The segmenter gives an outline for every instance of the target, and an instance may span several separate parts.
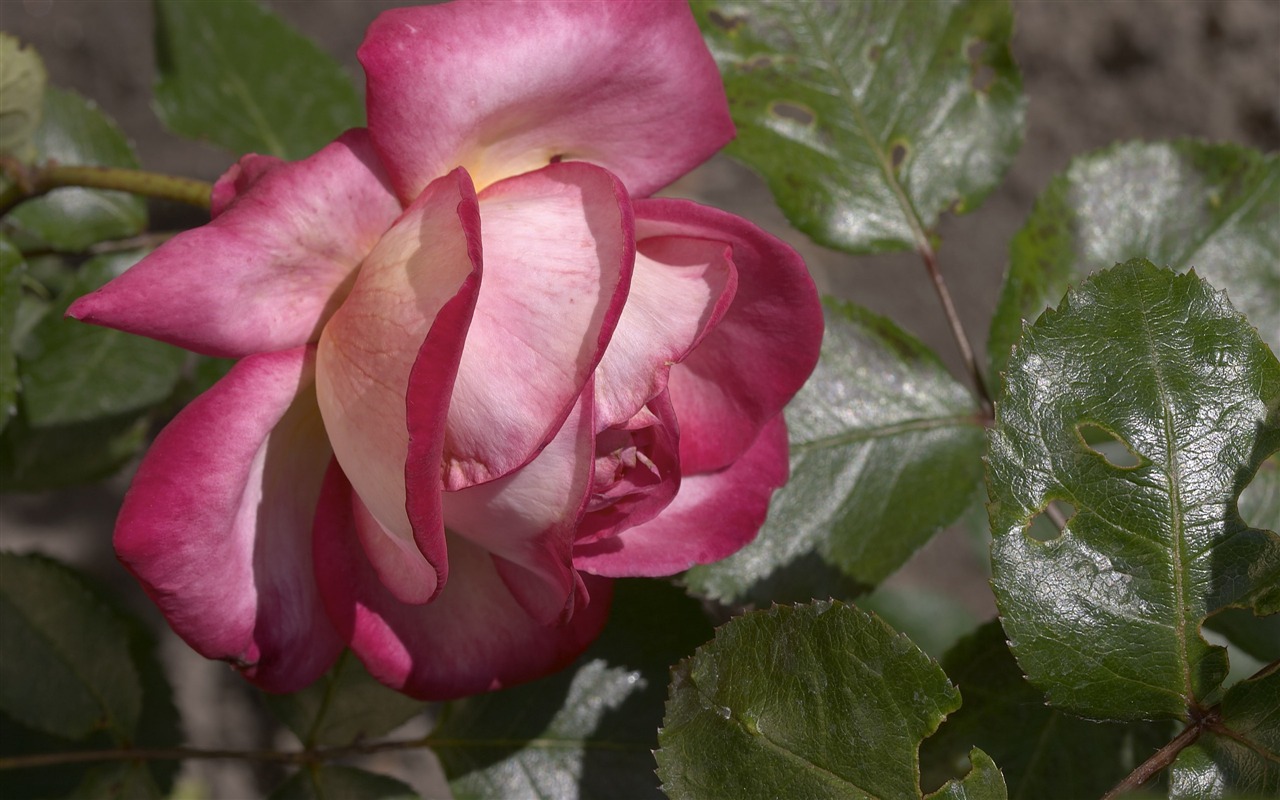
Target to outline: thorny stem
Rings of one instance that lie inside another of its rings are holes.
[[[931,281],[941,303],[943,310],[982,409],[984,416],[991,418],[993,407],[992,400],[969,340],[937,263],[936,253],[926,237],[917,236],[917,250],[923,260]]]
[[[200,180],[124,168],[59,164],[53,161],[40,165],[28,167],[11,157],[2,157],[0,161],[4,173],[10,180],[10,185],[0,192],[0,217],[21,203],[62,187],[79,187],[114,190],[170,200],[208,209],[211,203],[212,184]]]

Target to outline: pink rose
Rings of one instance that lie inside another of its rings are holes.
[[[613,2],[470,2],[390,11],[374,21],[359,54],[368,76],[368,123],[299,163],[246,155],[214,187],[212,222],[174,238],[119,278],[73,305],[69,315],[239,361],[225,378],[186,408],[157,438],[126,497],[116,529],[115,548],[180,635],[206,657],[227,659],[267,690],[292,691],[316,679],[348,645],[382,682],[421,698],[444,699],[530,680],[568,664],[599,632],[607,615],[611,577],[668,575],[731,554],[755,537],[771,494],[787,478],[787,440],[780,412],[816,362],[823,325],[815,289],[798,255],[743,219],[683,200],[646,197],[710,156],[734,134],[719,76],[684,1],[620,0]]]

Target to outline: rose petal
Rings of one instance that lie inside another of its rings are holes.
[[[606,620],[611,591],[609,581],[586,575],[584,585],[590,598],[564,626],[546,627],[528,615],[507,589],[488,552],[462,537],[449,536],[450,582],[431,604],[402,605],[384,588],[349,531],[351,526],[349,486],[340,470],[333,469],[327,474],[315,531],[316,564],[325,606],[335,626],[374,676],[391,687],[425,700],[446,700],[530,681],[568,665],[598,635]]]
[[[683,200],[651,199],[636,201],[637,231],[640,241],[655,236],[690,236],[727,242],[732,248],[732,260],[738,276],[737,291],[727,313],[685,360],[671,369],[668,386],[681,428],[681,464],[685,475],[719,469],[733,462],[754,442],[765,423],[777,415],[810,375],[817,361],[823,330],[821,306],[815,286],[800,256],[784,243],[737,216]]]
[[[443,496],[445,521],[450,532],[474,542],[493,554],[497,571],[525,611],[543,624],[562,624],[572,617],[580,581],[571,565],[574,534],[591,485],[594,439],[590,392],[585,390],[559,432],[532,462],[503,478]]]
[[[411,7],[383,12],[370,27],[358,56],[367,74],[369,127],[401,197],[409,200],[430,181],[457,165],[466,166],[479,188],[558,160],[590,161],[617,174],[633,196],[647,195],[700,164],[734,136],[720,75],[684,0],[617,0],[613,2],[517,2],[510,0]]]
[[[252,681],[271,691],[296,691],[323,674],[343,646],[321,609],[311,561],[311,529],[324,466],[331,457],[313,395],[313,349],[298,349],[249,357],[239,362],[217,385],[191,403],[162,431],[144,459],[123,504],[115,535],[116,551],[163,612],[176,632],[205,657],[232,660]]]
[[[272,156],[264,156],[256,154],[250,154],[244,156],[216,181],[211,193],[211,205],[210,212],[212,219],[220,216],[238,196],[245,193],[266,174],[287,163],[282,159]]]
[[[785,483],[789,473],[786,427],[780,415],[767,423],[756,442],[734,463],[724,470],[700,475],[685,475],[675,499],[657,518],[626,530],[612,537],[579,544],[574,549],[574,566],[588,573],[611,577],[662,576],[676,574],[696,564],[708,563],[729,556],[754,539],[765,519],[772,491]]]
[[[736,290],[736,273],[729,259],[730,249],[725,243],[698,239],[657,236],[637,243],[637,257],[629,294],[620,320],[596,372],[597,425],[601,430],[623,424],[639,412],[646,402],[665,389],[671,365],[681,362],[728,310]]]
[[[210,224],[179,234],[105,287],[74,302],[67,313],[73,318],[155,338],[205,354],[234,357],[289,348],[315,341],[325,321],[341,301],[350,275],[402,209],[384,182],[382,169],[363,130],[353,130],[304,161],[274,166],[253,161],[232,169],[238,174],[215,193],[220,205],[242,176],[248,185]]]
[[[445,446],[445,488],[452,491],[496,479],[527,463],[556,433],[574,405],[600,359],[625,302],[635,255],[630,205],[623,187],[605,170],[583,163],[558,164],[496,184],[480,195],[485,277],[454,387]]]
[[[424,602],[438,591],[446,575],[442,520],[438,512],[443,421],[452,381],[480,284],[479,207],[466,173],[460,169],[430,185],[380,241],[366,259],[348,297],[326,326],[317,350],[317,398],[337,460],[348,475],[371,519],[358,518],[360,537],[380,573],[403,601]],[[411,553],[413,544],[430,564],[396,565],[396,557]],[[407,480],[415,482],[412,520],[408,508]],[[412,426],[415,464],[409,465]],[[434,573],[436,583],[414,583]],[[400,543],[381,541],[386,536],[398,537]]]

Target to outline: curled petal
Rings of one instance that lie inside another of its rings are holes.
[[[431,603],[420,605],[401,604],[383,585],[350,535],[350,491],[340,470],[332,469],[327,476],[315,533],[316,563],[325,606],[336,628],[377,679],[405,693],[427,700],[446,700],[530,681],[568,665],[601,632],[607,615],[611,590],[610,581],[584,575],[583,603],[565,625],[547,627],[529,615],[509,591],[488,551],[464,538],[451,536],[448,543],[451,575],[449,583]]]
[[[696,564],[708,563],[729,556],[754,539],[765,519],[772,491],[786,482],[789,473],[786,427],[780,415],[765,424],[760,436],[734,464],[717,472],[684,476],[675,500],[656,518],[610,537],[575,545],[574,565],[582,571],[609,577],[663,576],[678,573]]]
[[[401,210],[363,130],[352,130],[305,161],[278,165],[252,156],[235,167],[213,193],[220,214],[207,225],[179,234],[106,286],[76,301],[67,312],[73,318],[155,338],[208,355],[234,357],[291,348],[315,341],[325,321],[343,299],[350,275]]]
[[[686,475],[720,469],[736,460],[756,439],[766,422],[774,418],[808,378],[817,361],[824,327],[817,290],[800,256],[784,243],[735,215],[682,200],[650,199],[635,203],[638,241],[661,236],[686,236],[728,242],[739,282],[731,305],[720,321],[682,362],[671,369],[668,386],[681,428],[681,465]]]
[[[175,631],[203,656],[231,661],[254,682],[271,691],[296,691],[323,674],[343,646],[321,609],[311,561],[311,529],[324,467],[331,457],[313,394],[312,348],[298,349],[249,357],[239,362],[220,382],[189,405],[162,431],[144,459],[123,504],[115,535],[115,549],[168,619]]]
[[[445,487],[451,491],[496,479],[527,463],[556,434],[588,382],[613,332],[626,299],[635,257],[631,209],[623,187],[606,171],[588,164],[564,163],[504,181],[480,194],[485,276],[454,386],[445,445]]]
[[[611,2],[526,2],[506,0],[411,7],[385,12],[374,21],[358,54],[367,74],[369,127],[401,198],[412,198],[429,182],[460,163],[470,171],[479,188],[560,160],[590,161],[618,175],[633,196],[646,196],[701,163],[734,136],[720,75],[684,0],[615,0]]]
[[[448,398],[480,284],[479,216],[476,198],[465,172],[459,170],[431,184],[387,233],[366,259],[347,299],[326,326],[317,350],[317,398],[337,460],[357,491],[363,511],[355,525],[376,566],[403,601],[426,602],[440,589],[446,574],[443,528],[439,507],[440,459]],[[411,556],[415,547],[427,563],[396,564],[397,554]],[[432,583],[414,586],[412,580],[434,575]],[[415,487],[411,506],[406,481]]]

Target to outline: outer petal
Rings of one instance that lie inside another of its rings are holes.
[[[478,203],[465,172],[460,169],[429,186],[368,255],[346,301],[326,326],[317,351],[317,398],[338,461],[358,492],[362,513],[356,516],[356,528],[377,571],[402,601],[425,602],[437,592],[446,570],[442,520],[438,511],[444,412],[479,286],[480,264]],[[412,520],[409,514],[406,481],[411,474],[416,484]],[[408,462],[413,427],[415,464]]]
[[[591,483],[594,454],[594,429],[591,410],[591,392],[585,391],[555,438],[529,464],[499,480],[444,495],[444,507],[447,529],[493,553],[495,566],[508,588],[527,613],[543,624],[563,624],[571,617],[580,598],[581,583],[572,566],[572,548],[578,521],[586,504]]]
[[[496,479],[527,463],[556,433],[574,405],[598,363],[625,303],[635,257],[632,212],[623,187],[605,170],[583,163],[564,163],[504,181],[481,193],[485,278],[453,390],[445,449],[445,487],[451,491]]]
[[[328,474],[317,520],[315,543],[317,568],[325,606],[336,627],[375,677],[392,687],[422,699],[445,700],[527,682],[566,666],[598,635],[606,619],[611,591],[608,580],[585,576],[591,599],[563,626],[545,627],[528,615],[507,589],[487,551],[460,537],[449,537],[451,580],[435,601],[425,605],[403,605],[386,591],[350,536],[349,488],[339,469]]]
[[[685,200],[653,199],[636,202],[637,240],[658,236],[691,236],[728,242],[738,277],[737,293],[726,315],[683,362],[672,368],[668,386],[681,428],[681,464],[685,475],[719,469],[733,462],[754,442],[764,424],[778,414],[811,373],[817,361],[823,332],[822,312],[816,288],[800,256],[786,244],[741,218]]]
[[[737,283],[736,272],[730,259],[730,249],[726,243],[679,237],[652,237],[637,245],[636,265],[628,298],[617,327],[596,373],[597,425],[600,430],[624,424],[638,413],[647,402],[665,389],[671,365],[680,362],[721,319],[733,300]]]
[[[310,347],[242,359],[221,382],[189,405],[161,432],[141,465],[122,507],[115,534],[116,551],[167,617],[175,631],[205,657],[231,660],[254,682],[271,691],[295,691],[321,675],[343,646],[321,609],[311,561],[311,527],[324,468],[330,457],[312,390],[313,371]]]
[[[576,545],[573,564],[582,571],[610,577],[661,576],[674,574],[697,564],[713,562],[736,552],[755,537],[766,517],[769,500],[774,490],[785,483],[789,474],[787,432],[781,415],[766,423],[757,441],[729,468],[708,474],[685,476],[675,500],[657,518],[608,538]]]
[[[214,193],[221,212],[211,223],[175,237],[117,279],[72,304],[68,316],[147,336],[215,356],[235,356],[285,349],[315,341],[324,322],[343,299],[347,278],[402,209],[385,183],[384,174],[363,130],[353,130],[304,161],[273,166],[250,159],[236,166]],[[235,190],[244,189],[223,207]]]
[[[734,133],[720,76],[684,0],[617,0],[610,2],[484,1],[397,9],[383,13],[373,23],[358,54],[367,74],[369,127],[401,198],[412,198],[429,182],[459,163],[469,169],[479,188],[561,159],[590,161],[618,174],[632,195],[646,196],[702,162],[732,138]]]

